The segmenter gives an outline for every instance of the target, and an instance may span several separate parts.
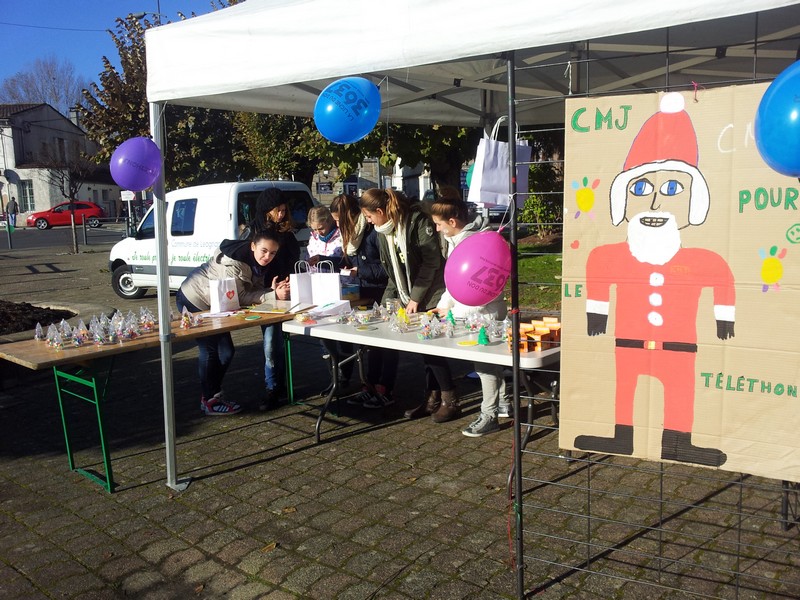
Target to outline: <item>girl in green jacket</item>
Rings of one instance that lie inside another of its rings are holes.
[[[381,262],[390,279],[382,299],[383,304],[389,299],[397,298],[409,314],[431,310],[435,307],[445,289],[444,278],[444,264],[439,237],[430,218],[416,207],[412,207],[405,196],[391,189],[372,188],[365,191],[358,202],[367,221],[373,225],[379,234],[378,238]],[[444,357],[425,355],[424,360],[426,375],[426,399],[418,406],[405,412],[405,416],[411,419],[430,414],[435,423],[450,421],[461,414],[449,366]]]

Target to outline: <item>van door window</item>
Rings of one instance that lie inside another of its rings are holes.
[[[256,191],[247,191],[239,193],[237,199],[237,218],[236,225],[238,234],[241,234],[244,229],[248,226],[255,217],[255,211],[256,201],[260,193],[260,190]]]
[[[136,239],[155,239],[155,210],[149,210],[145,215],[140,225],[136,235]]]
[[[195,219],[197,204],[197,199],[188,199],[186,200],[179,200],[175,202],[174,210],[172,214],[171,231],[171,236],[182,236],[193,235],[194,231]]]

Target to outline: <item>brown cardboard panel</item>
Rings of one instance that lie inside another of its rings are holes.
[[[800,364],[796,345],[800,326],[800,245],[790,231],[800,225],[800,183],[769,169],[757,153],[752,124],[767,83],[685,93],[573,99],[567,102],[562,331],[562,364],[560,445],[565,448],[623,454],[655,460],[670,460],[800,482]],[[616,425],[624,425],[615,443],[608,442],[617,432]]]

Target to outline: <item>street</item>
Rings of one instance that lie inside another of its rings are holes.
[[[45,230],[39,230],[35,228],[18,227],[10,234],[11,240],[11,248],[16,249],[48,248],[67,249],[72,248],[72,231],[70,227],[56,227]],[[125,236],[125,225],[123,221],[117,222],[105,223],[100,227],[93,229],[86,227],[86,243],[84,243],[84,227],[76,226],[76,233],[79,250],[85,246],[95,246],[100,244],[111,245]],[[9,249],[9,233],[3,226],[0,230],[0,250]]]

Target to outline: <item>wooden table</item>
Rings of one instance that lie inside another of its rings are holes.
[[[444,357],[453,359],[494,364],[512,367],[512,356],[506,341],[494,341],[487,345],[463,345],[477,340],[477,333],[470,333],[462,329],[451,338],[443,337],[427,340],[418,339],[417,331],[402,333],[392,331],[388,322],[367,323],[368,329],[358,329],[354,325],[331,322],[330,318],[323,318],[315,325],[286,320],[282,326],[286,339],[287,364],[289,376],[290,403],[294,401],[292,385],[291,347],[290,335],[300,335],[341,342],[349,342],[356,345],[356,351],[344,361],[361,360],[362,350],[357,346],[369,346]],[[560,346],[541,351],[521,353],[519,365],[521,370],[535,370],[557,362],[560,357]],[[331,352],[334,385],[321,409],[315,428],[315,439],[319,443],[321,424],[332,400],[338,393],[338,366],[339,362]]]
[[[113,370],[114,358],[119,355],[159,346],[161,342],[159,331],[146,332],[135,339],[111,344],[97,345],[90,343],[77,347],[67,344],[60,350],[48,347],[47,342],[32,339],[0,345],[0,358],[4,359],[33,370],[53,368],[56,388],[70,470],[76,471],[104,487],[109,493],[113,492],[114,486],[110,456],[103,427],[102,406],[107,397],[109,379]],[[77,398],[95,405],[105,476],[76,466],[70,444],[69,429],[64,408],[65,395]],[[187,329],[180,329],[178,320],[172,323],[170,334],[175,342],[186,341],[261,325],[273,325],[292,318],[293,314],[244,313],[230,316],[205,318],[198,326]],[[174,440],[166,439],[167,448],[174,446]]]

